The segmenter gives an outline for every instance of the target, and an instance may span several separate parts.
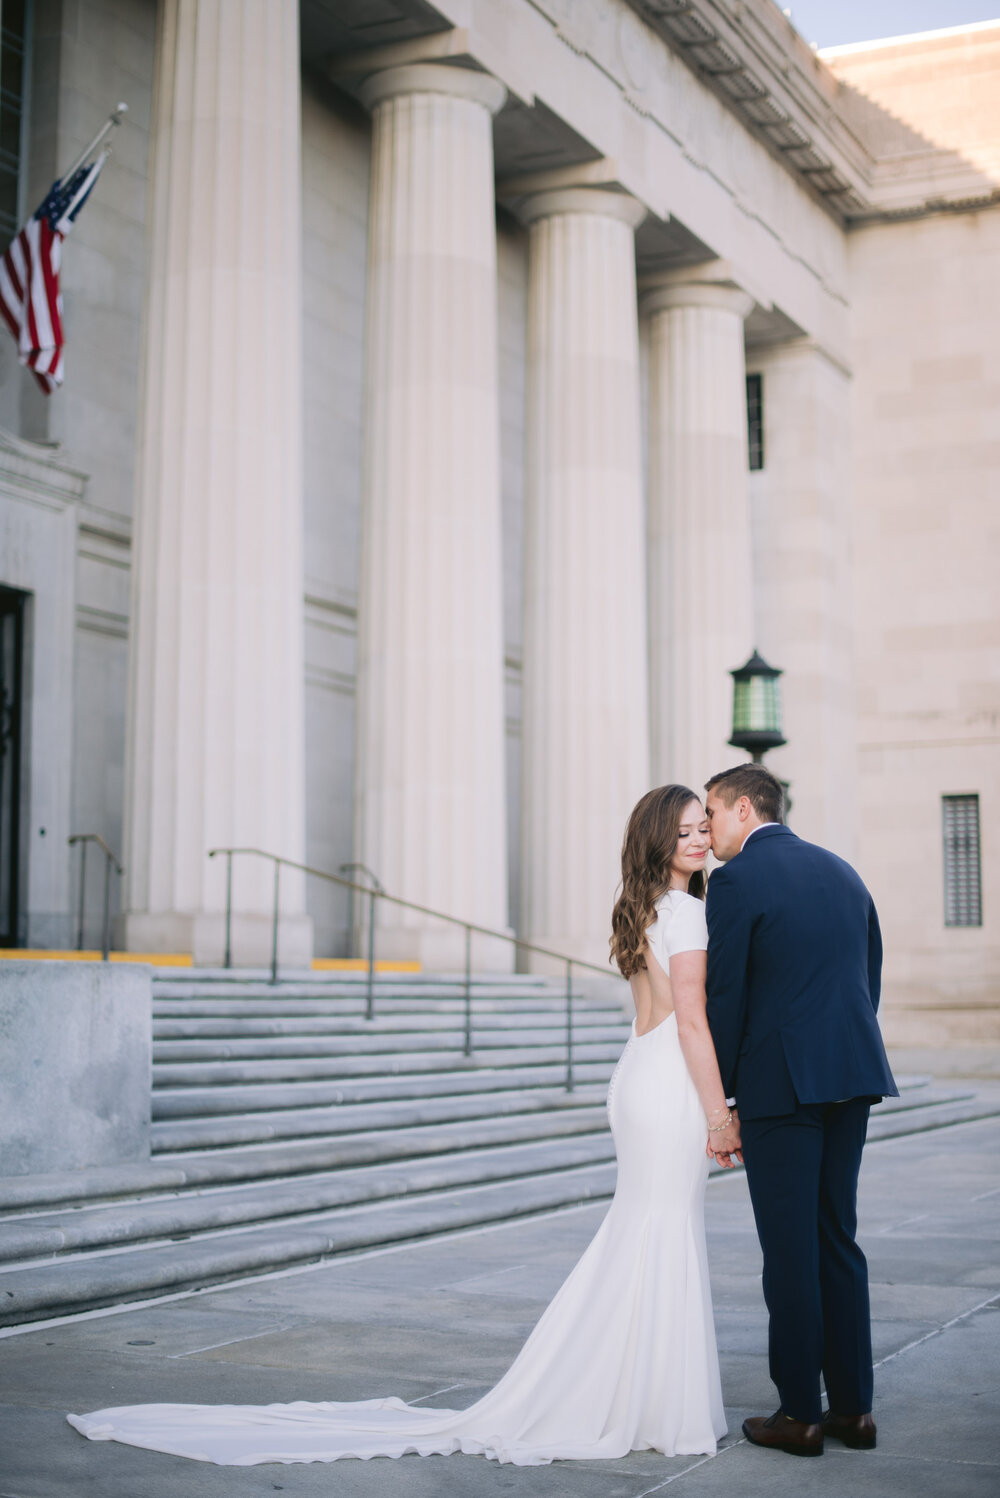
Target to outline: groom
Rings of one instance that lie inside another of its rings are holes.
[[[871,1334],[866,1259],[855,1241],[857,1184],[870,1104],[897,1094],[877,1024],[882,948],[875,906],[859,875],[836,855],[799,839],[782,822],[782,786],[760,765],[746,764],[713,776],[705,788],[713,854],[726,865],[714,871],[708,883],[708,1017],[727,1094],[736,1098],[746,1173],[764,1261],[763,1290],[770,1316],[769,1367],[781,1400],[775,1415],[745,1420],[743,1433],[756,1444],[803,1456],[821,1455],[826,1434],[852,1447],[873,1447]],[[828,1395],[829,1411],[821,1415],[820,1373]]]

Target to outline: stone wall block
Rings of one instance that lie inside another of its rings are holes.
[[[57,1172],[149,1159],[150,1144],[151,1060],[151,972],[144,965],[10,961],[0,967],[0,1176]]]

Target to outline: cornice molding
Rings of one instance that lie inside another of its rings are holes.
[[[742,0],[624,0],[627,5],[648,24],[809,192],[842,220],[870,208],[870,181],[874,157],[841,117],[837,108],[841,84],[774,3]]]
[[[997,188],[953,152],[928,142],[927,150],[908,164],[885,162],[843,110],[846,85],[801,36],[773,0],[623,0],[728,107],[806,189],[846,225],[947,211],[967,211],[996,203]]]
[[[0,484],[7,492],[20,491],[26,496],[30,494],[61,506],[77,503],[81,500],[88,480],[87,475],[73,468],[60,457],[60,444],[30,441],[0,428]]]

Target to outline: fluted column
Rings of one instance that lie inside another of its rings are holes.
[[[746,758],[726,744],[731,731],[732,669],[743,664],[753,649],[752,554],[749,514],[744,322],[753,300],[731,283],[693,280],[678,273],[643,294],[643,309],[651,315],[649,428],[648,525],[651,747],[653,781],[687,783],[698,793],[709,775]]]
[[[215,845],[249,845],[301,860],[304,845],[300,335],[301,301],[298,7],[264,0],[161,0],[158,26],[147,299],[140,409],[127,764],[125,941],[134,950],[192,950],[196,960],[221,960],[226,882],[223,861],[205,857]],[[234,866],[234,954],[237,961],[262,962],[269,953],[272,873],[263,863],[247,860]],[[290,964],[308,959],[311,939],[299,876],[283,875],[280,959]]]
[[[530,198],[523,214],[530,222],[525,590],[522,930],[529,939],[587,960],[607,962],[611,912],[627,815],[648,784],[647,666],[634,229],[645,213],[641,205],[625,194],[577,187]]]
[[[356,857],[373,869],[389,892],[494,929],[508,926],[505,799],[496,244],[491,116],[506,97],[504,87],[488,75],[455,67],[418,64],[390,70],[367,79],[361,96],[374,113],[368,275],[364,504],[359,649]],[[383,904],[379,950],[441,968],[464,962],[462,932]],[[511,965],[510,949],[479,942],[474,955],[478,966]]]

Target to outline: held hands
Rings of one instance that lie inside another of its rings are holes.
[[[705,1154],[716,1159],[722,1168],[735,1168],[735,1162],[743,1163],[743,1158],[738,1116],[734,1108],[724,1128],[714,1127],[709,1130]]]

